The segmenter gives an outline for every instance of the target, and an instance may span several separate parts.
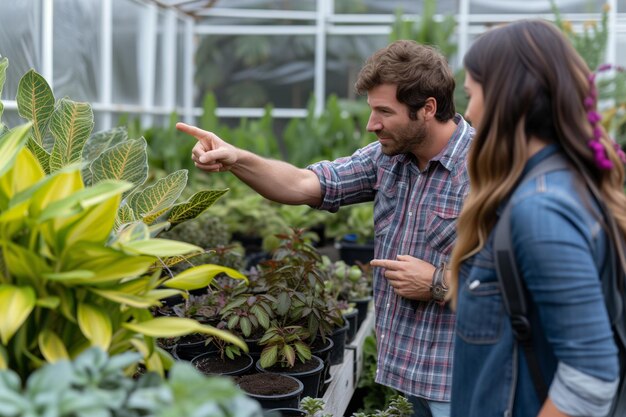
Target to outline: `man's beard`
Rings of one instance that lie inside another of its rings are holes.
[[[425,146],[429,141],[426,127],[424,121],[416,121],[394,133],[383,130],[376,134],[379,137],[390,139],[392,140],[388,143],[384,144],[381,143],[381,149],[384,154],[390,156],[411,153]]]

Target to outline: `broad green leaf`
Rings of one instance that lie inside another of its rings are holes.
[[[207,325],[203,325],[194,320],[185,318],[175,317],[157,317],[157,318],[139,323],[123,323],[122,326],[134,332],[153,337],[174,337],[181,336],[193,333],[201,333],[216,337],[225,341],[231,344],[235,344],[247,352],[248,350],[245,342],[232,334]]]
[[[111,301],[113,301],[122,305],[126,305],[137,308],[147,308],[161,304],[159,302],[159,301],[151,298],[139,296],[118,291],[108,290],[101,290],[92,288],[90,291],[98,295]]]
[[[54,145],[51,153],[50,162],[50,171],[54,172],[65,166],[69,165],[75,162],[81,161],[83,148],[94,126],[94,118],[91,106],[87,103],[81,103],[72,101],[66,98],[62,98],[58,103],[53,113],[50,124],[50,130],[54,139]]]
[[[39,348],[43,356],[47,362],[52,363],[62,360],[69,359],[69,355],[65,346],[60,337],[52,331],[48,329],[44,329],[39,335],[38,340]]]
[[[104,180],[111,179],[124,180],[132,183],[137,187],[143,184],[147,178],[148,170],[148,164],[145,139],[141,138],[136,140],[130,140],[120,143],[105,151],[93,161],[90,167],[92,174],[92,182],[97,183]]]
[[[5,56],[0,59],[0,95],[1,95],[4,85],[6,78],[6,70],[8,66],[8,60]],[[0,100],[0,125],[3,112],[4,106],[2,102]]]
[[[36,142],[43,147],[44,140],[54,109],[55,101],[53,93],[50,87],[44,78],[33,70],[29,70],[21,79],[18,85],[17,99],[18,111],[20,116],[32,122],[32,128],[33,136]]]
[[[118,229],[123,225],[127,223],[131,223],[137,220],[137,219],[132,209],[126,204],[119,206],[115,223],[115,228]]]
[[[142,217],[142,221],[147,224],[150,225],[156,221],[162,218],[164,218],[162,220],[168,217],[169,213],[172,209],[172,207],[168,207],[158,211],[154,212]],[[169,225],[171,223],[167,222],[165,222]]]
[[[282,355],[286,360],[290,367],[293,367],[295,363],[296,355],[294,350],[291,346],[287,345],[284,345],[282,351]]]
[[[278,357],[278,345],[271,345],[273,346],[268,346],[263,349],[260,358],[260,366],[263,368],[268,368],[276,364]]]
[[[128,135],[125,127],[117,127],[106,131],[102,131],[92,134],[86,142],[83,148],[82,159],[86,164],[82,173],[85,184],[88,185],[92,183],[92,174],[90,168],[90,163],[94,160],[107,149],[127,140],[128,140]]]
[[[0,137],[0,176],[4,175],[7,171],[13,167],[18,154],[24,146],[29,136],[30,124],[24,124],[11,130]]]
[[[20,287],[9,285],[0,285],[0,337],[2,344],[6,346],[11,338],[26,320],[34,308],[36,301],[35,291],[30,287]]]
[[[184,290],[191,290],[206,287],[211,283],[215,276],[221,273],[225,273],[232,278],[236,279],[240,279],[248,282],[247,277],[234,269],[223,266],[211,264],[206,264],[190,268],[182,272],[173,278],[166,281],[163,285],[170,288],[174,288]]]
[[[143,217],[148,214],[161,211],[168,208],[174,204],[184,189],[187,183],[188,175],[187,170],[179,170],[157,181],[154,185],[147,187],[143,190],[130,195],[128,199],[128,203],[133,210],[137,215]]]
[[[171,211],[167,220],[173,225],[195,218],[203,212],[228,191],[228,189],[222,190],[207,190],[196,193],[186,202],[174,206]]]
[[[249,318],[245,317],[242,317],[239,324],[243,335],[247,337],[250,336],[252,330],[252,326]]]
[[[84,303],[79,303],[77,312],[78,324],[84,336],[90,341],[91,345],[99,347],[106,351],[110,345],[112,337],[112,325],[109,316],[100,307]]]
[[[203,251],[200,247],[184,242],[156,238],[158,239],[151,239],[138,241],[134,241],[126,243],[117,242],[115,245],[128,252],[133,253],[161,257],[184,255],[192,252]]]
[[[169,297],[177,295],[184,295],[181,291],[173,289],[157,289],[149,291],[146,295],[146,297],[148,297],[152,299],[161,300],[162,300]]]
[[[46,174],[50,174],[50,154],[42,145],[38,144],[34,138],[30,136],[27,142],[27,147],[33,154],[37,159],[40,165]]]
[[[55,272],[45,273],[41,275],[46,279],[52,281],[57,281],[62,282],[66,284],[78,283],[83,282],[87,282],[97,275],[93,271],[85,270],[71,270],[73,271],[59,272]]]

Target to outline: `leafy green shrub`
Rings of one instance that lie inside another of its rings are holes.
[[[260,405],[248,397],[227,378],[219,377],[206,377],[198,373],[191,365],[181,362],[174,364],[166,380],[153,373],[145,374],[136,379],[127,376],[125,370],[135,367],[140,355],[129,353],[108,357],[101,349],[93,348],[86,351],[71,362],[66,360],[44,366],[32,373],[24,383],[17,374],[10,370],[0,372],[0,415],[7,417],[99,417],[103,416],[136,417],[178,417],[182,416],[209,417],[262,417]]]

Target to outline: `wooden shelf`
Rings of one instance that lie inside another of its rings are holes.
[[[325,404],[324,412],[336,417],[343,416],[349,404],[356,387],[358,381],[361,375],[363,366],[363,346],[365,338],[371,334],[374,327],[374,314],[371,305],[368,314],[351,344],[346,346],[344,354],[344,359],[342,363],[331,367],[330,372],[332,380],[323,397]]]

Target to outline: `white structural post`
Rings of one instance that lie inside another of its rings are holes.
[[[329,13],[330,0],[318,0],[317,5],[316,27],[315,58],[314,84],[315,104],[315,114],[320,115],[324,109],[325,101],[326,51],[326,18]]]
[[[153,117],[147,110],[151,109],[154,105],[155,72],[156,72],[156,49],[158,14],[158,10],[156,6],[152,4],[145,4],[145,11],[140,19],[138,54],[138,77],[139,83],[140,105],[144,109],[144,113],[141,118],[142,128],[146,128],[151,126],[153,121]]]
[[[617,0],[608,0],[606,4],[607,4],[610,9],[608,13],[608,36],[606,50],[606,55],[605,59],[607,63],[616,64],[617,62],[617,6],[618,8]]]
[[[112,103],[112,0],[102,0],[101,7],[101,25],[102,29],[100,42],[101,56],[101,72],[99,98],[101,104],[106,108],[110,108]],[[112,126],[112,115],[110,110],[106,110],[102,112],[102,129],[110,129]]]
[[[174,10],[167,10],[165,13],[165,24],[163,30],[162,56],[163,80],[163,106],[171,112],[175,110],[176,106],[176,82],[177,44],[176,40],[177,36],[177,16]]]
[[[193,113],[194,109],[193,97],[194,91],[194,79],[195,65],[194,54],[195,50],[194,33],[194,22],[192,18],[186,18],[185,21],[184,31],[183,82],[183,95],[184,117],[185,123],[194,124],[194,117]]]
[[[54,55],[53,44],[53,15],[54,9],[53,0],[43,0],[42,7],[43,11],[42,20],[42,30],[41,34],[42,36],[41,43],[42,47],[41,51],[42,55],[41,57],[42,61],[42,75],[48,82],[51,88],[54,89],[53,70],[53,59]]]
[[[458,62],[459,68],[462,64],[463,58],[468,48],[469,44],[469,18],[470,0],[460,0],[459,5],[458,30]]]

